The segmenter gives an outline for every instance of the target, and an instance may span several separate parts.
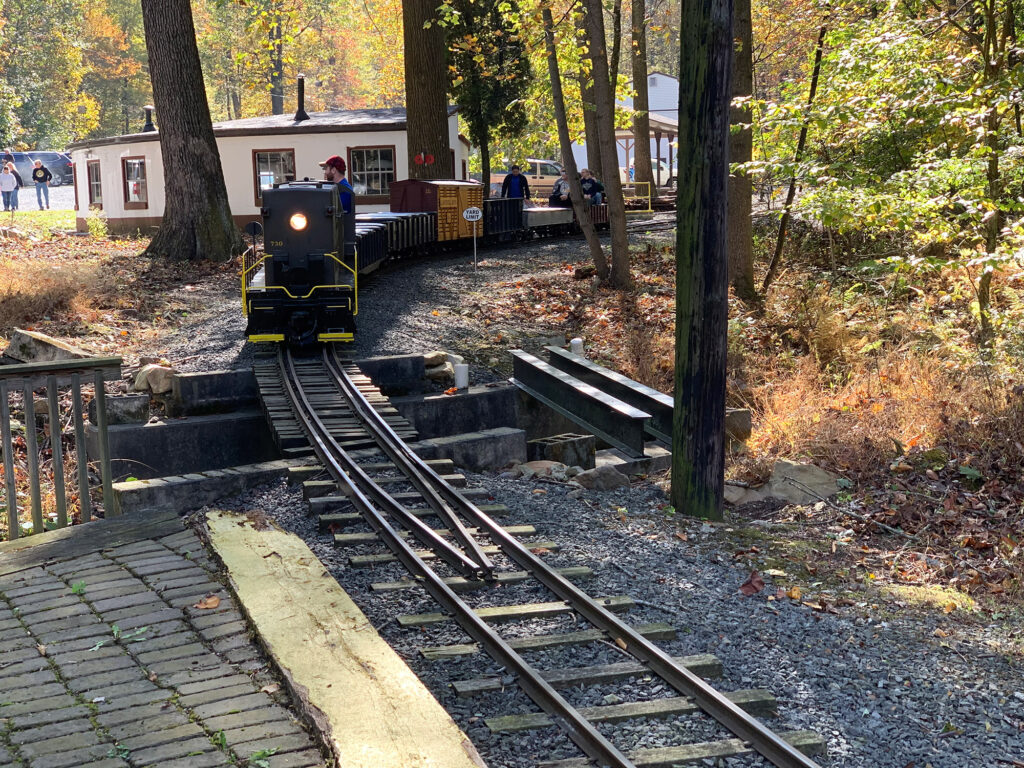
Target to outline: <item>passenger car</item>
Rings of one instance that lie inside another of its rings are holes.
[[[520,165],[521,173],[527,178],[531,194],[534,199],[543,199],[549,196],[555,183],[559,178],[562,171],[561,165],[552,160],[530,159]],[[492,195],[499,196],[502,183],[508,174],[508,170],[500,171],[492,169],[491,179],[492,189]],[[496,185],[497,193],[493,193]],[[510,162],[508,168],[512,167]]]

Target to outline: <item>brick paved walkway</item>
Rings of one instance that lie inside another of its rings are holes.
[[[261,653],[247,635],[245,624],[196,536],[190,530],[146,539],[144,528],[136,541],[104,550],[76,552],[64,542],[55,558],[41,546],[36,565],[0,575],[0,765],[39,768],[115,768],[119,767],[200,768],[223,765],[294,768],[324,764],[311,738],[281,704]],[[220,600],[214,608],[194,607],[211,594]]]

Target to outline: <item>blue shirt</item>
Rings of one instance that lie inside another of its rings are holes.
[[[523,179],[522,175],[509,174],[508,191],[508,197],[515,198],[524,197],[523,190]]]
[[[340,204],[345,213],[352,213],[354,209],[354,191],[347,179],[343,179],[338,183]]]

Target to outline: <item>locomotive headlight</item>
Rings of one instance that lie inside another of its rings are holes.
[[[290,218],[289,222],[292,229],[298,231],[304,230],[307,225],[307,217],[301,213],[295,213]]]

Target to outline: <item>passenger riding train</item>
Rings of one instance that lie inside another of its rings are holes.
[[[358,310],[358,280],[392,258],[468,248],[474,233],[483,243],[497,243],[579,231],[572,208],[526,208],[522,199],[484,199],[481,185],[470,182],[406,180],[391,185],[391,212],[347,214],[340,208],[337,184],[308,180],[278,184],[264,191],[261,212],[265,252],[247,251],[242,272],[242,302],[247,321],[246,336],[253,342],[282,342],[305,348],[320,342],[353,341]],[[608,227],[607,205],[590,206],[592,220],[599,229]],[[481,221],[467,222],[462,213],[473,206],[482,209]]]

